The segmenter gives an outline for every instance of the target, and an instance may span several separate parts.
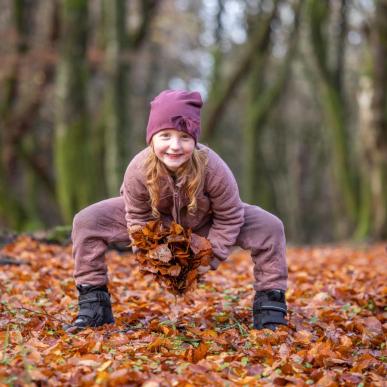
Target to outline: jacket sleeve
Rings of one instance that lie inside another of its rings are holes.
[[[213,217],[212,221],[212,225],[209,231],[208,238],[211,243],[215,257],[211,265],[214,269],[219,265],[220,261],[227,259],[232,246],[234,246],[244,221],[244,213],[243,204],[240,198],[237,183],[231,171],[224,161],[214,152],[211,152],[208,166],[206,190],[211,202],[211,208]]]
[[[143,171],[139,169],[135,159],[129,164],[126,170],[123,183],[120,190],[120,195],[123,197],[125,205],[125,217],[129,234],[130,233],[140,226],[144,226],[150,220],[154,219],[151,209],[149,192],[146,186]]]

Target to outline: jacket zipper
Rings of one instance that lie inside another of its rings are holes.
[[[176,223],[181,224],[180,221],[180,204],[179,189],[171,176],[169,176],[169,180],[173,188],[173,202],[176,215],[176,219],[174,219]]]
[[[179,225],[180,223],[180,198],[178,192],[178,190],[175,185],[174,188],[174,203],[177,220],[176,218],[176,221]]]

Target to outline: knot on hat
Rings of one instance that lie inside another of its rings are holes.
[[[171,121],[176,129],[186,132],[191,133],[193,133],[200,128],[200,122],[191,117],[181,116],[177,116],[171,117]]]

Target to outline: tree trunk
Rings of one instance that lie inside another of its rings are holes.
[[[268,53],[270,46],[270,35],[267,36],[266,44],[262,46],[262,50],[256,54],[256,62],[251,74],[249,107],[247,113],[247,123],[245,127],[245,139],[244,143],[245,165],[244,194],[247,200],[252,203],[261,205],[268,209],[273,211],[275,206],[274,193],[267,171],[261,149],[263,130],[270,113],[273,108],[278,101],[289,77],[289,72],[296,49],[298,38],[299,23],[302,1],[299,1],[294,9],[294,25],[293,30],[289,38],[289,44],[287,54],[283,61],[282,65],[278,72],[278,76],[272,85],[265,87],[264,78],[268,75],[265,75],[265,71]]]
[[[375,18],[371,26],[371,47],[373,67],[372,80],[373,91],[371,105],[372,118],[367,134],[368,140],[362,144],[368,144],[368,154],[370,186],[372,202],[372,236],[379,239],[387,238],[387,91],[387,12],[387,0],[377,0],[376,5]]]
[[[309,0],[309,17],[312,45],[312,47],[320,77],[320,81],[319,86],[321,99],[332,144],[334,174],[339,188],[341,192],[344,210],[353,225],[356,225],[358,213],[358,199],[357,194],[355,169],[350,159],[350,147],[348,137],[346,117],[345,102],[340,89],[340,85],[335,82],[342,77],[338,75],[338,68],[332,70],[329,65],[328,54],[328,39],[323,32],[329,16],[329,1]],[[343,69],[342,63],[338,61],[341,69]]]
[[[213,61],[212,72],[210,78],[208,101],[219,101],[222,97],[222,78],[223,50],[223,36],[224,30],[222,22],[222,18],[224,13],[224,0],[218,0],[217,3],[216,25],[214,35],[214,43],[210,51],[212,56]],[[202,134],[203,141],[208,141],[210,137],[213,144],[214,140],[213,132],[212,132],[206,136],[205,127],[204,134]],[[204,127],[206,125],[201,125]]]
[[[58,65],[57,82],[57,111],[55,133],[55,146],[54,150],[57,181],[57,195],[62,214],[66,222],[70,222],[76,212],[91,202],[93,198],[92,194],[94,187],[93,181],[98,172],[93,167],[92,155],[90,149],[90,138],[86,99],[87,83],[87,65],[86,60],[87,38],[87,19],[88,13],[86,0],[62,0],[60,61]]]
[[[28,50],[28,32],[26,28],[28,24],[26,18],[28,8],[23,0],[14,0],[12,4],[12,19],[13,27],[17,33],[17,42],[14,49],[16,60],[9,72],[5,81],[4,96],[0,104],[0,208],[0,215],[5,218],[10,227],[16,230],[21,230],[28,219],[28,211],[19,195],[14,191],[15,173],[17,158],[17,151],[14,145],[15,130],[13,126],[9,124],[11,118],[14,113],[17,99],[19,95],[19,75],[21,58]]]
[[[128,100],[130,85],[131,68],[134,60],[136,60],[136,51],[140,50],[147,40],[150,30],[150,26],[160,2],[159,0],[144,0],[139,3],[141,21],[135,31],[127,31],[127,2],[119,0],[103,0],[105,59],[106,86],[104,93],[103,117],[102,121],[104,137],[103,151],[104,159],[104,174],[109,196],[117,196],[124,172],[131,154],[131,146],[132,130],[130,117],[127,113],[129,105]]]
[[[270,31],[259,51],[256,52],[254,64],[249,75],[248,96],[248,102],[246,114],[246,122],[244,127],[243,136],[244,162],[243,171],[244,171],[242,192],[244,200],[252,204],[257,204],[269,210],[272,210],[272,201],[273,197],[270,182],[266,173],[265,162],[262,152],[262,138],[264,122],[266,117],[264,105],[266,101],[262,94],[268,91],[265,88],[265,79],[267,75],[265,71],[271,47],[270,42],[271,36]]]
[[[123,62],[126,38],[126,7],[125,2],[118,0],[103,0],[104,9],[105,33],[106,44],[105,47],[105,69],[107,77],[106,79],[107,83],[104,98],[104,116],[103,120],[104,124],[105,160],[104,164],[108,195],[113,196],[117,195],[122,178],[127,162],[127,156],[128,152],[130,131],[128,126],[127,113],[127,98],[129,65]]]

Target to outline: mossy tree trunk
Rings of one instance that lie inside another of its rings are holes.
[[[120,0],[103,0],[104,25],[105,29],[105,71],[107,80],[104,98],[104,116],[103,120],[104,128],[104,139],[105,147],[104,164],[108,195],[113,196],[117,195],[119,187],[125,167],[127,163],[127,152],[129,136],[130,135],[127,117],[127,104],[129,64],[124,62],[125,44],[127,42],[126,29],[126,3]]]
[[[90,145],[91,141],[86,98],[88,74],[86,53],[87,49],[87,23],[88,9],[86,0],[61,0],[61,18],[60,57],[58,66],[56,90],[57,94],[57,111],[55,133],[55,144],[54,149],[57,193],[58,201],[65,222],[70,222],[76,212],[90,203],[93,199],[94,182],[98,172],[93,167],[92,153]]]
[[[136,53],[146,41],[150,30],[150,26],[160,1],[154,0],[145,0],[140,3],[140,13],[141,21],[135,31],[129,31],[127,24],[127,5],[125,1],[117,0],[102,0],[104,23],[103,28],[105,60],[106,87],[104,93],[103,117],[102,121],[104,137],[104,173],[108,196],[117,196],[130,153],[131,124],[128,112],[128,98],[130,87],[130,72],[132,64],[136,57]]]
[[[266,173],[265,162],[262,152],[261,142],[262,138],[264,121],[266,117],[265,111],[268,109],[262,109],[266,99],[263,95],[266,84],[265,80],[267,75],[265,71],[269,57],[271,48],[271,29],[268,27],[264,42],[255,54],[255,60],[248,78],[248,102],[246,112],[246,120],[243,133],[243,148],[244,152],[243,179],[242,195],[246,201],[252,204],[257,204],[269,210],[271,207],[273,197],[270,182]]]
[[[222,95],[222,77],[223,55],[223,37],[224,29],[222,19],[224,12],[224,0],[218,0],[217,2],[216,25],[214,33],[214,43],[210,50],[213,62],[212,70],[210,78],[208,101],[217,101],[221,99]],[[203,141],[207,141],[211,138],[213,146],[215,138],[213,131],[209,131],[206,126],[202,124],[204,128],[204,132],[202,135]]]
[[[387,238],[387,90],[387,0],[377,0],[374,19],[371,25],[370,39],[371,47],[371,78],[371,88],[372,88],[370,109],[371,117],[368,127],[364,128],[365,136],[364,141],[361,142],[366,159],[365,158],[368,180],[364,182],[368,188],[366,192],[370,196],[366,196],[369,210],[363,214],[363,222],[369,226],[371,236],[377,239],[383,239]]]
[[[350,221],[353,228],[358,220],[358,211],[359,205],[357,184],[358,178],[350,150],[350,140],[347,126],[345,101],[342,91],[342,85],[337,83],[342,79],[341,74],[344,68],[342,60],[337,60],[335,66],[330,65],[328,54],[330,50],[328,45],[329,39],[326,33],[330,12],[329,1],[309,0],[308,5],[310,32],[312,47],[319,75],[320,81],[318,85],[322,106],[325,113],[327,129],[329,133],[332,146],[332,150],[334,175],[341,194],[342,204],[343,210]],[[340,50],[336,55],[343,55],[344,46],[339,44]],[[341,0],[344,6],[346,1]],[[341,35],[341,40],[345,37]]]
[[[28,34],[26,17],[28,12],[25,0],[13,0],[12,5],[12,26],[18,35],[14,49],[16,61],[11,68],[4,82],[5,86],[2,94],[3,98],[0,102],[0,214],[6,221],[10,227],[16,230],[21,230],[29,217],[28,210],[23,201],[14,189],[13,180],[14,180],[13,171],[16,164],[17,152],[15,145],[14,137],[18,136],[13,127],[9,124],[15,111],[19,94],[19,77],[21,57],[28,51]]]
[[[244,130],[244,145],[243,147],[245,156],[243,193],[249,203],[258,204],[270,210],[274,210],[275,205],[273,189],[262,152],[262,139],[264,128],[270,113],[278,101],[284,89],[289,78],[289,73],[297,45],[299,24],[302,1],[299,1],[294,8],[294,27],[289,39],[288,51],[278,72],[278,76],[271,85],[267,85],[265,81],[269,75],[264,71],[267,67],[267,61],[270,49],[270,34],[269,30],[266,39],[266,43],[262,45],[262,49],[256,53],[255,63],[250,74],[249,91],[249,102],[247,110],[247,121]]]

